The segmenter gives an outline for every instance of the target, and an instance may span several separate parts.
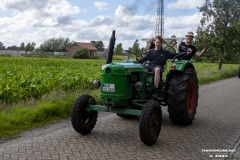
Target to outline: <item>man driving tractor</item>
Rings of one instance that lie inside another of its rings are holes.
[[[162,72],[164,71],[164,67],[166,63],[167,59],[173,59],[177,54],[172,53],[169,51],[163,49],[162,46],[162,45],[164,41],[162,37],[158,35],[158,36],[155,37],[154,45],[155,43],[155,48],[151,49],[148,50],[147,55],[143,58],[141,59],[137,57],[136,60],[137,62],[142,63],[145,61],[149,61],[149,68],[151,72],[154,72],[154,88],[155,86],[154,92],[152,96],[153,98],[157,98],[158,96],[158,90],[159,84],[161,77],[160,77]]]

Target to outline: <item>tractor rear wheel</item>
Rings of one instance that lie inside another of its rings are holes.
[[[186,68],[184,72],[177,72],[173,74],[169,83],[168,96],[168,107],[169,117],[173,123],[183,125],[190,125],[192,122],[196,113],[196,109],[198,104],[198,82],[197,75],[194,69],[192,68]]]
[[[87,111],[87,106],[90,104],[96,104],[94,98],[89,95],[85,94],[79,96],[75,102],[72,107],[71,118],[72,125],[74,129],[74,130],[83,135],[89,134],[91,132],[95,125],[96,124],[98,112],[96,111]]]
[[[142,108],[142,113],[140,117],[140,135],[141,141],[147,145],[152,145],[156,142],[158,137],[161,130],[162,118],[162,112],[161,107],[158,102],[154,101],[155,100],[150,100],[145,104],[143,110]]]

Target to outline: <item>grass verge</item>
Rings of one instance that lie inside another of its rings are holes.
[[[17,104],[14,104],[10,106],[5,106],[3,110],[0,111],[0,142],[5,140],[11,138],[17,137],[21,131],[28,130],[33,128],[38,127],[51,123],[56,122],[69,117],[71,110],[72,105],[78,96],[85,93],[92,95],[100,104],[101,102],[98,90],[93,91],[79,90],[78,91],[72,92],[66,93],[68,92],[56,91],[51,93],[42,98],[42,100],[38,101],[33,100],[26,102],[21,102]]]

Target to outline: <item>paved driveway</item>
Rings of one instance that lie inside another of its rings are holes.
[[[206,85],[200,86],[199,95],[199,103],[196,117],[192,125],[185,127],[175,125],[169,120],[168,115],[167,108],[163,106],[163,119],[162,130],[156,144],[150,147],[143,144],[139,137],[139,124],[138,120],[126,120],[116,116],[115,114],[107,113],[100,113],[98,121],[92,133],[86,136],[82,136],[73,130],[69,119],[65,120],[61,122],[23,133],[21,138],[0,144],[0,160],[19,159],[67,159],[71,160],[76,159],[80,160],[91,159],[127,160],[132,159],[164,159],[168,160],[195,159],[240,159],[240,79],[236,78],[229,79]]]

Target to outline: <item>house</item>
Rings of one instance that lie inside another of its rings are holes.
[[[69,56],[73,56],[73,54],[77,49],[81,48],[85,48],[89,50],[89,52],[90,56],[94,56],[95,54],[98,50],[97,48],[89,43],[80,42],[76,42],[74,43],[70,46],[67,48],[68,57]]]

